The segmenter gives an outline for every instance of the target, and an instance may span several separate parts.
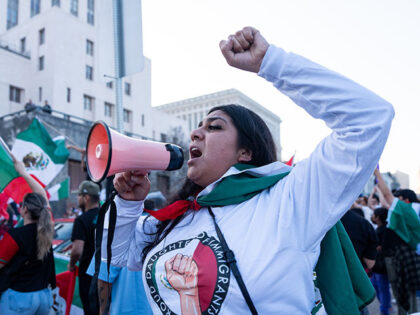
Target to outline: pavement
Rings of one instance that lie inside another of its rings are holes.
[[[377,298],[375,298],[375,299],[372,303],[368,305],[369,315],[380,315],[379,302]],[[393,315],[398,315],[398,309],[394,299],[394,303],[391,303],[392,307],[392,309],[390,313],[388,314]],[[417,312],[420,312],[420,299],[418,296],[417,299]]]

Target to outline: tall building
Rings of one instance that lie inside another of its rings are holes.
[[[244,106],[252,110],[262,117],[262,118],[266,123],[272,134],[276,145],[278,160],[281,160],[280,127],[281,119],[276,115],[241,92],[235,89],[229,89],[223,91],[170,103],[155,107],[159,110],[181,119],[187,123],[187,127],[190,132],[197,127],[198,123],[206,116],[208,111],[213,107],[221,105],[232,104],[236,104]]]
[[[46,100],[54,110],[83,118],[92,121],[103,120],[112,126],[116,127],[115,89],[113,79],[99,78],[99,60],[97,52],[99,45],[97,39],[96,8],[101,2],[97,0],[0,0],[0,116],[23,109],[26,102],[30,100],[34,103],[42,106]],[[158,140],[164,139],[172,127],[181,126],[186,130],[186,123],[157,111],[151,107],[151,61],[145,57],[143,72],[125,77],[123,81],[123,118],[125,131]]]
[[[397,170],[392,174],[399,183],[401,189],[408,189],[410,188],[410,184],[409,175],[406,173]]]

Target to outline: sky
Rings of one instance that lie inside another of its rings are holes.
[[[396,113],[389,138],[380,161],[380,168],[382,172],[399,170],[410,175],[410,187],[420,194],[420,142],[420,97],[420,0],[354,0],[350,1],[324,0],[223,0],[142,0],[143,26],[143,53],[152,61],[152,105],[155,106],[232,88],[237,89],[281,117],[281,135],[282,159],[287,160],[296,152],[297,161],[307,158],[317,145],[330,131],[322,121],[313,118],[289,99],[276,90],[271,84],[256,75],[229,67],[220,52],[218,42],[246,26],[255,26],[268,42],[289,51],[299,54],[340,73],[363,85],[393,104]]]

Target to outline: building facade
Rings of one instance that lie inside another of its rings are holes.
[[[171,103],[166,104],[156,107],[159,110],[183,120],[187,123],[187,127],[189,132],[196,128],[198,124],[207,114],[212,107],[230,104],[238,104],[246,107],[257,113],[266,123],[272,134],[276,147],[278,160],[281,160],[280,126],[281,120],[279,117],[238,90],[234,89],[229,89],[223,91]]]
[[[115,103],[115,85],[112,79],[99,77],[98,41],[95,6],[101,5],[98,0],[5,0],[0,3],[0,116],[23,109],[25,104],[30,100],[35,104],[43,106],[46,100],[54,110],[83,118],[91,121],[102,120],[115,127],[117,123]],[[164,139],[169,129],[179,126],[186,129],[186,124],[181,120],[154,110],[151,105],[151,60],[145,57],[143,72],[123,78],[123,111],[124,131],[160,141]],[[159,120],[159,124],[152,123]]]

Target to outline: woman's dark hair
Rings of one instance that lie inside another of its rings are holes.
[[[246,163],[256,166],[262,166],[268,164],[277,160],[275,144],[271,133],[266,124],[259,115],[243,106],[230,104],[232,105],[225,105],[214,107],[207,113],[209,114],[218,110],[222,111],[230,117],[238,133],[238,147],[250,150],[252,153],[252,160]]]
[[[374,210],[374,214],[377,218],[378,217],[382,224],[387,224],[387,222],[388,210],[386,208],[380,207],[381,208],[377,208]]]
[[[380,201],[378,195],[374,194],[373,193],[372,198],[377,200],[378,204]]]
[[[277,160],[275,144],[272,135],[265,122],[254,112],[242,106],[231,104],[213,107],[208,114],[218,110],[222,111],[230,117],[238,133],[238,148],[248,149],[252,153],[252,157],[250,161],[245,163],[259,167],[273,162]],[[168,220],[157,223],[156,232],[151,235],[155,236],[153,241],[147,244],[142,251],[143,261],[144,262],[146,255],[172,231],[172,230],[184,217],[184,215],[172,220]],[[170,202],[186,199],[196,195],[202,188],[187,178],[180,190],[171,198]],[[145,222],[149,219],[150,215]]]
[[[30,215],[31,219],[37,223],[37,259],[42,260],[49,251],[51,247],[54,232],[51,220],[51,216],[47,208],[48,207],[46,199],[41,195],[37,193],[28,193],[24,198],[22,206],[26,207]]]

